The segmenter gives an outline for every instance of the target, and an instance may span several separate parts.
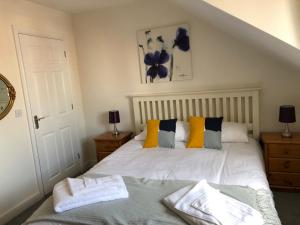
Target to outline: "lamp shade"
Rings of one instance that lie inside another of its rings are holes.
[[[279,115],[279,121],[285,123],[291,123],[296,122],[295,111],[295,107],[292,105],[282,105],[284,106],[280,106]]]
[[[113,111],[109,111],[109,123],[120,123],[120,119],[119,112],[118,110],[111,110]]]

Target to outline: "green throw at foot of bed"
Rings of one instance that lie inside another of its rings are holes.
[[[37,223],[43,221],[48,222],[68,224],[76,224],[95,225],[99,224],[112,225],[154,225],[159,224],[178,225],[187,224],[183,220],[162,204],[161,200],[172,193],[183,187],[197,183],[190,181],[163,181],[144,179],[138,179],[130,177],[123,177],[129,194],[129,198],[105,202],[101,202],[67,211],[59,214],[54,212],[52,197],[48,198],[34,214],[27,220],[25,224]],[[266,225],[279,225],[281,224],[274,206],[272,197],[272,193],[266,190],[260,190],[256,191],[248,187],[225,185],[221,185],[211,184],[211,186],[219,190],[223,193],[247,204],[262,213]],[[99,177],[99,175],[88,175],[94,177]]]

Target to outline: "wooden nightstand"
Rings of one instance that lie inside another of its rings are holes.
[[[271,188],[284,189],[289,189],[300,190],[300,133],[293,133],[293,138],[282,138],[280,133],[262,133],[261,137],[264,147],[264,157],[267,175]]]
[[[110,132],[106,132],[98,136],[93,140],[95,140],[97,157],[98,162],[110,154],[117,149],[122,145],[131,139],[132,133],[133,132],[120,132],[120,134],[116,136],[114,135]]]

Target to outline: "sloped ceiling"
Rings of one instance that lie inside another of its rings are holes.
[[[243,39],[260,48],[266,50],[280,59],[290,64],[300,68],[300,0],[276,0],[277,7],[274,6],[274,0],[243,0],[235,1],[225,0],[221,1],[217,0],[160,0],[163,1],[169,1],[170,4],[176,4],[184,10],[190,12],[200,19],[204,20],[227,33],[240,39]],[[103,8],[108,7],[112,7],[131,3],[137,1],[145,1],[143,0],[27,0],[29,1],[71,13],[81,13]],[[291,14],[293,20],[281,22],[275,20],[280,16],[277,12]],[[266,22],[273,22],[271,26]],[[274,10],[272,13],[270,5]],[[260,7],[260,11],[256,10]]]
[[[216,2],[213,0],[169,0],[169,2],[175,3],[183,9],[190,12],[196,16],[200,19],[204,20],[227,33],[240,39],[243,39],[247,41],[261,49],[267,50],[273,55],[282,60],[299,68],[300,68],[300,48],[296,47],[296,46],[286,42],[271,34],[253,25],[248,23],[241,19],[233,15],[228,13],[221,9],[207,2]],[[297,28],[300,33],[300,26]]]
[[[300,0],[250,0],[243,0],[233,1],[227,0],[223,1],[217,0],[202,0],[209,4],[251,25],[258,28],[275,37],[297,48],[300,48]]]

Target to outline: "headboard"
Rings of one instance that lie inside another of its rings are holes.
[[[193,92],[171,93],[140,94],[132,96],[135,126],[136,133],[139,133],[144,127],[148,119],[167,119],[176,118],[180,120],[188,121],[189,116],[201,116],[208,117],[223,116],[225,121],[238,122],[247,124],[249,134],[252,134],[256,140],[259,136],[259,88],[253,88],[249,89],[238,89],[214,91]]]

